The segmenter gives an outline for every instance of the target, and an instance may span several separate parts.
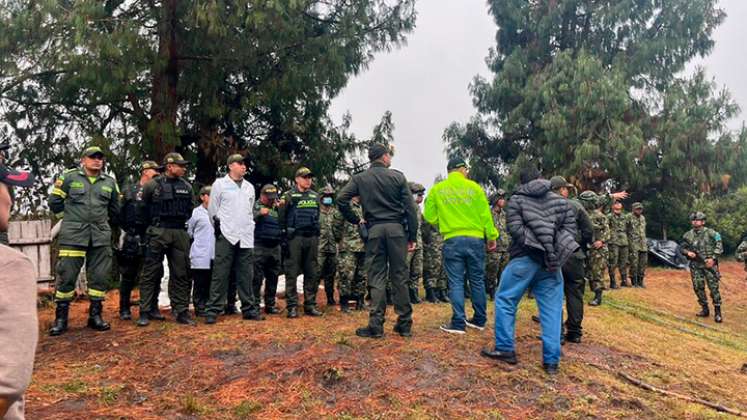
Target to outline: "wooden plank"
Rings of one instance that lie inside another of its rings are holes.
[[[51,244],[51,237],[32,237],[30,238],[19,238],[10,240],[11,245],[36,245]]]

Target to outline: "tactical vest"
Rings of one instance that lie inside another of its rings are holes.
[[[260,216],[256,221],[254,234],[255,240],[255,245],[258,245],[266,247],[273,247],[278,245],[281,240],[282,233],[278,219],[277,211],[273,209],[270,209],[270,213],[264,216]]]
[[[139,183],[135,183],[127,188],[124,195],[124,198],[121,209],[121,227],[126,231],[132,234],[138,234],[143,232],[146,227],[142,226],[142,222],[139,216],[141,209],[144,203],[142,198],[143,188]]]
[[[291,200],[288,212],[288,216],[287,229],[294,229],[296,234],[300,233],[310,235],[319,235],[320,231],[319,220],[319,199],[317,193],[312,191],[307,191],[303,193],[296,191],[291,194]]]
[[[164,176],[156,178],[157,185],[153,193],[152,204],[150,211],[152,221],[154,226],[169,228],[180,229],[185,228],[186,222],[191,216],[193,208],[193,197],[191,186],[185,181],[181,179],[171,180]]]

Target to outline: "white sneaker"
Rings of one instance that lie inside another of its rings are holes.
[[[473,323],[471,319],[465,321],[467,327],[472,328],[477,330],[482,331],[485,329],[485,326],[481,326],[474,323]]]
[[[440,329],[445,332],[453,334],[464,334],[467,332],[463,329],[458,329],[451,326],[451,324],[445,324],[440,326]]]

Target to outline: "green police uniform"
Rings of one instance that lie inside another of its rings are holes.
[[[324,279],[324,287],[328,305],[332,305],[336,304],[334,297],[334,290],[335,278],[338,268],[338,253],[337,244],[335,240],[332,226],[335,218],[339,212],[333,205],[321,205],[319,219],[320,229],[318,259],[318,265],[320,272],[320,279]],[[327,197],[332,198],[334,191],[330,188],[323,191],[322,200]]]
[[[147,182],[143,188],[143,220],[147,227],[147,247],[140,287],[140,319],[137,325],[144,326],[148,324],[147,313],[159,310],[153,307],[154,295],[161,280],[164,256],[168,259],[169,273],[168,293],[173,313],[177,315],[179,323],[192,324],[188,311],[192,284],[188,270],[190,266],[189,254],[190,250],[190,239],[185,224],[190,219],[194,204],[192,185],[182,178],[174,178],[164,175]],[[167,155],[165,164],[185,162],[181,156],[175,153]]]
[[[631,280],[634,287],[644,287],[644,280],[648,257],[648,247],[646,237],[646,219],[644,215],[636,215],[634,212],[630,217],[631,228],[629,235],[629,245],[630,251],[629,268]],[[641,203],[633,203],[632,209],[643,208]]]
[[[84,263],[86,263],[88,294],[91,301],[104,300],[107,286],[111,274],[112,256],[110,223],[117,224],[119,209],[119,189],[115,180],[110,176],[102,173],[93,177],[87,176],[83,169],[71,169],[59,176],[49,197],[49,207],[58,217],[62,217],[61,228],[58,236],[59,254],[56,270],[58,276],[56,284],[55,297],[56,302],[73,300],[77,277]]]
[[[339,259],[338,263],[339,275],[338,288],[341,310],[346,311],[351,300],[356,300],[356,309],[363,309],[363,302],[367,289],[367,282],[365,245],[358,230],[358,226],[346,221],[339,211],[334,215],[333,228],[335,239],[339,244]],[[360,204],[354,203],[350,206],[358,218],[363,218],[363,211]]]
[[[316,308],[316,296],[319,284],[318,263],[319,238],[320,230],[319,220],[320,206],[318,193],[312,190],[300,191],[295,187],[283,195],[284,206],[280,207],[279,216],[280,227],[284,232],[286,243],[286,257],[284,263],[287,306],[289,316],[295,316],[295,312],[298,305],[297,278],[300,273],[304,275],[303,285],[304,293],[304,312],[309,315],[318,315]]]
[[[711,298],[720,318],[720,309],[722,301],[719,288],[720,275],[718,265],[718,258],[723,252],[723,247],[721,235],[713,229],[703,226],[702,228],[696,229],[692,229],[685,233],[681,247],[682,252],[685,256],[689,252],[695,253],[696,257],[690,259],[690,269],[693,288],[699,303],[703,309],[704,316],[708,316],[708,302],[705,290],[706,284],[710,290]],[[712,259],[716,262],[713,267],[707,269],[706,264],[707,259]],[[706,216],[702,216],[704,221]]]
[[[628,239],[631,229],[630,216],[625,213],[616,214],[612,211],[608,216],[611,237],[608,245],[609,257],[608,266],[610,282],[610,288],[616,289],[617,287],[615,268],[619,271],[621,279],[620,285],[627,288],[627,269],[629,253],[629,244]]]
[[[257,200],[255,204],[254,218],[255,222],[254,241],[254,280],[253,284],[255,298],[259,301],[262,282],[265,282],[264,300],[266,313],[271,314],[280,313],[276,306],[276,299],[278,279],[281,269],[281,247],[282,233],[278,219],[278,213],[276,205],[277,195],[277,187],[267,184],[262,189],[261,194],[266,195],[274,202],[269,206],[262,204],[261,200]],[[265,208],[269,211],[267,215],[260,215],[261,208]]]

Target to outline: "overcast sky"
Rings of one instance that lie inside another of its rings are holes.
[[[407,45],[398,50],[378,55],[368,70],[350,81],[349,85],[333,103],[331,116],[339,124],[344,113],[349,111],[352,116],[352,131],[360,138],[369,138],[373,127],[387,110],[391,110],[396,129],[394,133],[397,150],[393,165],[404,172],[409,179],[430,186],[437,175],[445,172],[446,160],[441,136],[445,128],[453,121],[465,122],[475,113],[467,87],[475,75],[491,76],[484,61],[489,48],[494,45],[496,27],[487,10],[487,3],[483,0],[418,0],[417,27],[409,37]],[[747,17],[747,0],[720,0],[721,7],[726,10],[728,17],[715,33],[716,46],[709,57],[697,61],[719,85],[725,85],[742,108],[747,110],[747,84],[745,80],[747,57],[744,44],[747,34],[744,22]],[[732,123],[733,128],[740,128],[744,113]]]

